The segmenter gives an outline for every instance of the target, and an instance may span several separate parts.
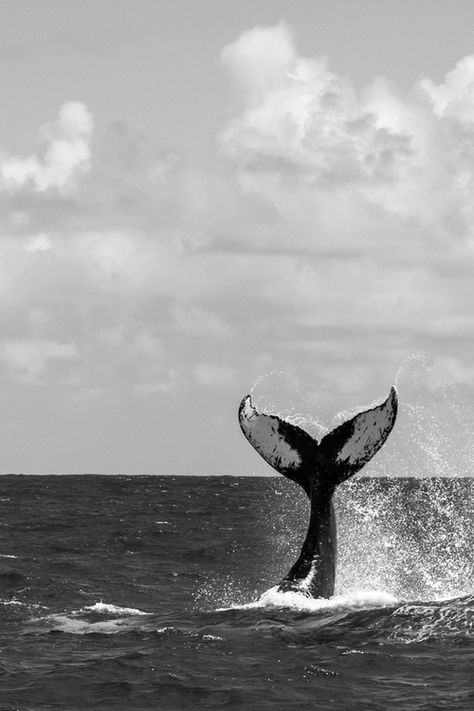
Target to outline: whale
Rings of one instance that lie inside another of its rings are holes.
[[[310,512],[307,533],[297,560],[276,588],[280,592],[296,592],[310,598],[330,598],[334,595],[337,551],[336,520],[333,499],[337,487],[361,470],[383,446],[394,426],[397,414],[398,402],[396,389],[392,387],[386,400],[379,405],[358,413],[329,432],[319,442],[301,428],[273,414],[260,413],[254,405],[250,395],[246,395],[240,403],[238,414],[241,429],[246,438],[262,458],[279,473],[293,481],[303,489],[310,501]]]

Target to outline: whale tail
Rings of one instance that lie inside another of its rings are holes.
[[[279,586],[280,591],[294,590],[312,597],[330,597],[334,591],[336,548],[336,529],[332,496],[337,486],[358,472],[381,448],[394,426],[398,405],[396,389],[392,387],[387,399],[380,405],[359,413],[324,436],[319,443],[302,429],[283,420],[277,416],[258,412],[248,394],[242,401],[239,408],[239,422],[244,435],[265,461],[281,474],[299,484],[310,498],[311,510],[308,532],[298,559]]]
[[[380,449],[388,437],[395,422],[397,411],[397,393],[393,386],[388,397],[382,404],[357,414],[327,434],[319,443],[304,430],[283,420],[277,416],[259,413],[252,403],[251,396],[247,395],[242,401],[239,408],[239,420],[242,431],[247,439],[268,464],[283,475],[299,484],[310,497],[313,485],[324,483],[325,487],[333,490],[340,484],[358,472]]]

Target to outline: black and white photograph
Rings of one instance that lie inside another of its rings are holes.
[[[265,711],[471,711],[474,707],[474,2],[468,0],[0,0],[0,711],[180,711],[202,709]]]

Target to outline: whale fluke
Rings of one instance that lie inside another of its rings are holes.
[[[313,597],[328,597],[333,594],[334,588],[336,548],[336,531],[332,497],[337,486],[358,472],[381,448],[394,426],[398,405],[396,389],[392,387],[387,399],[380,405],[359,413],[330,432],[319,443],[302,429],[283,420],[277,416],[258,412],[248,394],[242,401],[239,408],[239,422],[244,435],[256,450],[275,470],[300,485],[311,500],[311,512],[308,532],[298,560],[280,585],[280,590],[297,590]]]
[[[327,466],[331,466],[331,473],[334,477],[334,482],[336,486],[349,478],[359,471],[380,449],[387,439],[394,425],[398,408],[398,400],[396,390],[393,386],[386,400],[381,404],[373,408],[359,413],[324,436],[319,446],[320,453]]]
[[[317,442],[304,430],[283,420],[277,416],[259,413],[252,403],[251,396],[247,395],[242,401],[239,408],[239,422],[244,435],[264,460],[280,473],[298,483],[310,496],[310,488],[307,476],[310,467],[316,456]]]

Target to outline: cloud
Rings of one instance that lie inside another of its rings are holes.
[[[347,215],[346,226],[348,230],[366,210],[382,212],[374,216],[378,225],[391,232],[402,220],[417,220],[406,227],[413,233],[420,229],[436,228],[440,221],[456,219],[462,224],[470,214],[467,229],[471,229],[471,186],[474,162],[472,121],[474,101],[474,58],[467,57],[446,77],[446,83],[439,86],[428,80],[421,81],[408,96],[403,96],[386,79],[378,78],[358,93],[349,80],[330,71],[324,58],[315,59],[298,56],[290,31],[282,24],[274,28],[259,28],[243,34],[223,51],[222,59],[233,81],[237,75],[243,99],[243,109],[220,131],[219,142],[223,154],[240,167],[240,182],[244,191],[272,204],[283,216],[308,215],[312,226],[320,229],[320,244],[326,234],[333,238],[324,225],[338,220],[342,209]],[[266,71],[272,54],[282,59],[275,64],[274,73]],[[259,91],[253,90],[255,76]],[[246,101],[250,90],[252,101]]]
[[[258,105],[267,96],[268,92],[281,90],[285,85],[287,76],[296,59],[296,53],[292,37],[285,24],[281,23],[274,27],[265,28],[257,27],[242,34],[236,41],[224,48],[221,54],[222,62],[227,69],[245,105],[250,106]]]
[[[174,314],[176,323],[180,333],[196,338],[213,339],[220,340],[232,337],[234,334],[229,324],[225,322],[222,315],[212,311],[194,308],[192,305],[186,306],[183,304],[176,306]]]
[[[446,82],[438,86],[428,79],[419,82],[405,97],[387,79],[377,78],[360,92],[356,91],[349,80],[329,70],[327,59],[298,57],[290,30],[281,24],[273,28],[257,28],[243,34],[223,51],[222,58],[232,80],[238,77],[244,106],[220,132],[218,141],[222,152],[237,169],[239,184],[248,201],[260,200],[273,208],[280,217],[295,226],[303,237],[292,235],[298,247],[319,251],[323,249],[373,248],[410,234],[410,254],[448,237],[453,255],[456,240],[472,234],[472,182],[474,166],[472,111],[473,104],[474,57],[466,57],[447,75]],[[280,236],[275,230],[273,244],[275,249],[290,238],[283,229]],[[272,54],[283,59],[274,65],[275,74],[266,70]],[[448,221],[458,235],[448,236]],[[386,233],[375,238],[374,229]],[[255,76],[259,91],[252,89]],[[247,101],[249,90],[253,98]]]
[[[12,192],[28,187],[40,193],[52,190],[66,192],[76,185],[77,178],[89,170],[91,157],[90,142],[93,126],[92,117],[82,102],[65,102],[60,108],[56,124],[47,124],[40,129],[40,140],[46,145],[42,155],[34,154],[21,158],[0,154],[0,189]]]
[[[79,355],[75,344],[71,343],[59,343],[57,342],[40,339],[38,340],[26,340],[6,341],[0,347],[0,359],[9,367],[23,371],[30,376],[35,376],[41,373],[47,362],[53,359],[64,358],[75,358]]]
[[[208,386],[216,388],[228,387],[234,385],[236,381],[235,372],[231,367],[218,363],[200,363],[195,366],[194,371],[194,376],[195,382],[199,385]]]
[[[333,186],[355,181],[383,177],[391,168],[392,153],[407,150],[406,137],[387,131],[386,127],[376,125],[375,117],[368,112],[349,81],[331,72],[325,59],[311,59],[298,56],[288,29],[282,24],[275,28],[259,28],[243,34],[222,52],[223,64],[228,67],[232,78],[239,76],[245,110],[230,121],[220,134],[220,143],[223,151],[255,171],[287,175],[291,178],[297,175],[304,180]],[[253,99],[250,103],[244,99],[257,80],[259,92],[252,91]],[[283,59],[274,65],[271,59],[274,55]],[[272,72],[267,71],[268,65],[272,67]]]
[[[453,70],[448,73],[444,84],[436,85],[432,80],[426,79],[420,82],[420,87],[426,92],[432,103],[435,113],[439,116],[448,116],[457,118],[465,122],[470,122],[474,120],[474,55],[470,55],[458,62]]]
[[[49,251],[52,247],[52,243],[48,236],[44,233],[40,233],[27,242],[23,247],[25,251],[32,253]]]
[[[248,30],[222,51],[222,61],[237,94],[235,113],[217,135],[229,192],[220,187],[204,241],[195,248],[229,255],[230,275],[240,269],[231,255],[248,255],[249,261],[243,271],[253,282],[256,299],[253,314],[274,324],[273,344],[281,330],[277,348],[292,347],[295,361],[310,348],[333,380],[342,379],[344,352],[355,353],[360,362],[372,362],[373,349],[381,347],[392,364],[411,349],[426,348],[442,360],[445,350],[455,351],[462,367],[450,368],[465,382],[473,382],[468,361],[472,324],[467,286],[474,263],[474,124],[474,57],[463,58],[439,86],[425,78],[404,95],[387,78],[380,77],[358,92],[348,78],[335,74],[324,57],[311,58],[299,56],[291,31],[282,23],[276,27]],[[247,305],[245,288],[238,292],[228,272],[227,285]],[[217,192],[209,181],[209,194]]]
[[[388,78],[378,77],[360,91],[332,69],[326,57],[300,57],[292,32],[283,24],[248,31],[222,51],[222,62],[233,91],[232,109],[216,138],[215,146],[200,161],[159,148],[122,122],[107,127],[92,146],[91,109],[80,103],[62,105],[58,121],[40,133],[45,149],[25,158],[0,159],[0,296],[2,377],[7,389],[28,384],[28,377],[46,388],[60,382],[65,401],[106,403],[112,412],[131,412],[148,423],[152,406],[166,425],[183,410],[194,424],[210,397],[217,412],[233,411],[233,404],[261,375],[276,368],[296,374],[306,390],[315,394],[315,409],[357,406],[386,391],[407,353],[429,351],[435,368],[446,373],[446,381],[474,385],[472,365],[472,272],[474,265],[474,125],[471,116],[470,80],[474,60],[466,57],[439,85],[425,78],[404,95]]]

